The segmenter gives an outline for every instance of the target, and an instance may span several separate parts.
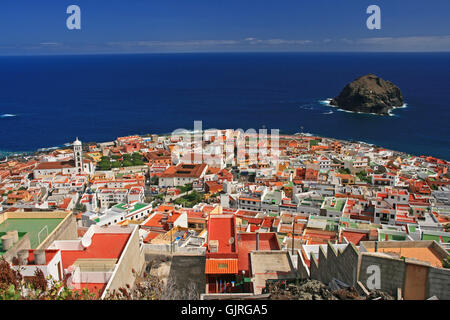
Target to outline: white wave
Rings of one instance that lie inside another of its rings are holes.
[[[394,107],[394,109],[398,109],[407,108],[408,104],[406,103],[402,104],[404,105],[398,107]]]
[[[314,104],[306,104],[298,106],[302,109],[307,110],[314,110]]]
[[[358,113],[356,112],[355,112],[347,110],[341,109],[340,108],[336,110],[349,113]]]
[[[1,116],[0,114],[0,118],[15,117],[18,115],[12,114],[2,114]]]
[[[331,106],[330,102],[331,102],[332,99],[330,98],[328,98],[324,100],[319,100],[319,103],[323,105]]]
[[[380,114],[375,113],[371,113],[359,112],[347,110],[341,109],[340,108],[336,110],[349,113],[360,114],[365,114],[379,116]],[[390,113],[387,114],[391,115]]]
[[[42,148],[36,149],[39,151],[48,151],[55,150],[61,148],[58,146],[53,147]]]
[[[331,110],[328,112],[321,113],[324,114],[333,114],[333,111]]]
[[[329,97],[328,99],[319,101],[321,104],[336,108],[338,108],[337,110],[340,111],[350,113],[364,114],[377,115],[377,116],[380,115],[376,113],[372,113],[358,112],[346,110],[339,108],[338,107],[330,104],[331,99]],[[396,109],[400,109],[407,108],[408,104],[406,103],[405,103],[401,106],[397,107],[393,107],[393,109],[388,112],[388,115],[391,116],[398,116],[392,113],[392,111]],[[330,114],[328,113],[322,113],[325,114]]]
[[[405,103],[401,106],[397,107],[393,107],[393,109],[388,112],[388,115],[391,116],[399,116],[394,114],[391,112],[396,109],[402,109],[407,108],[408,105]]]

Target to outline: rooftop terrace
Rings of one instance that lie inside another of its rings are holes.
[[[18,230],[20,239],[24,234],[28,233],[31,245],[31,249],[37,248],[42,241],[62,222],[63,218],[9,218],[0,224],[0,233],[5,233],[8,231]],[[1,250],[0,254],[2,254]]]

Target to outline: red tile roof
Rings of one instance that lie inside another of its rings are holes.
[[[236,259],[207,259],[206,261],[205,270],[205,274],[238,274],[238,260]]]

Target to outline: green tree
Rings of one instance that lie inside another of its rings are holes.
[[[178,186],[177,188],[181,191],[179,192],[183,193],[187,192],[193,189],[193,184],[191,183],[189,184],[187,184],[183,186]]]
[[[144,165],[144,161],[141,159],[133,158],[133,162],[132,160],[133,165],[137,166],[140,165]]]
[[[346,168],[341,168],[337,171],[341,174],[351,174],[351,173],[350,169]]]
[[[450,269],[450,256],[447,256],[447,258],[443,260],[443,268],[445,268]]]
[[[121,164],[121,162],[117,161],[115,161],[111,163],[111,168],[120,168]]]
[[[13,269],[9,263],[4,258],[0,258],[0,300],[92,300],[97,299],[100,294],[100,290],[96,293],[90,292],[85,288],[81,292],[72,291],[66,284],[66,280],[60,281],[55,281],[50,275],[47,279],[41,269],[36,269],[34,275],[25,279],[19,270]]]
[[[97,165],[100,171],[101,170],[106,171],[106,170],[110,170],[111,168],[111,163],[108,161],[100,161]]]
[[[153,185],[158,185],[159,181],[159,178],[155,175],[151,177],[150,180],[150,184]]]
[[[129,160],[125,160],[122,162],[122,166],[125,167],[133,166],[133,162]]]
[[[86,205],[84,205],[80,203],[79,203],[75,206],[75,210],[79,212],[86,212],[87,210],[87,209]]]

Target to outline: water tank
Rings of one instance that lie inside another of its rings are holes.
[[[92,242],[91,238],[84,236],[81,240],[81,244],[84,248],[88,248],[90,246]]]
[[[29,253],[28,249],[26,249],[18,251],[18,257],[20,266],[21,265],[27,265],[28,263],[28,259]]]
[[[16,230],[12,230],[14,231],[9,231],[8,230],[7,235],[11,235],[13,237],[13,241],[14,243],[18,242],[19,238],[18,231]]]
[[[13,245],[13,243],[14,239],[12,235],[10,235],[6,234],[1,237],[2,243],[3,251],[6,251],[10,249]]]
[[[46,263],[45,250],[36,250],[35,249],[34,254],[35,261],[34,261],[36,265],[46,265]]]

